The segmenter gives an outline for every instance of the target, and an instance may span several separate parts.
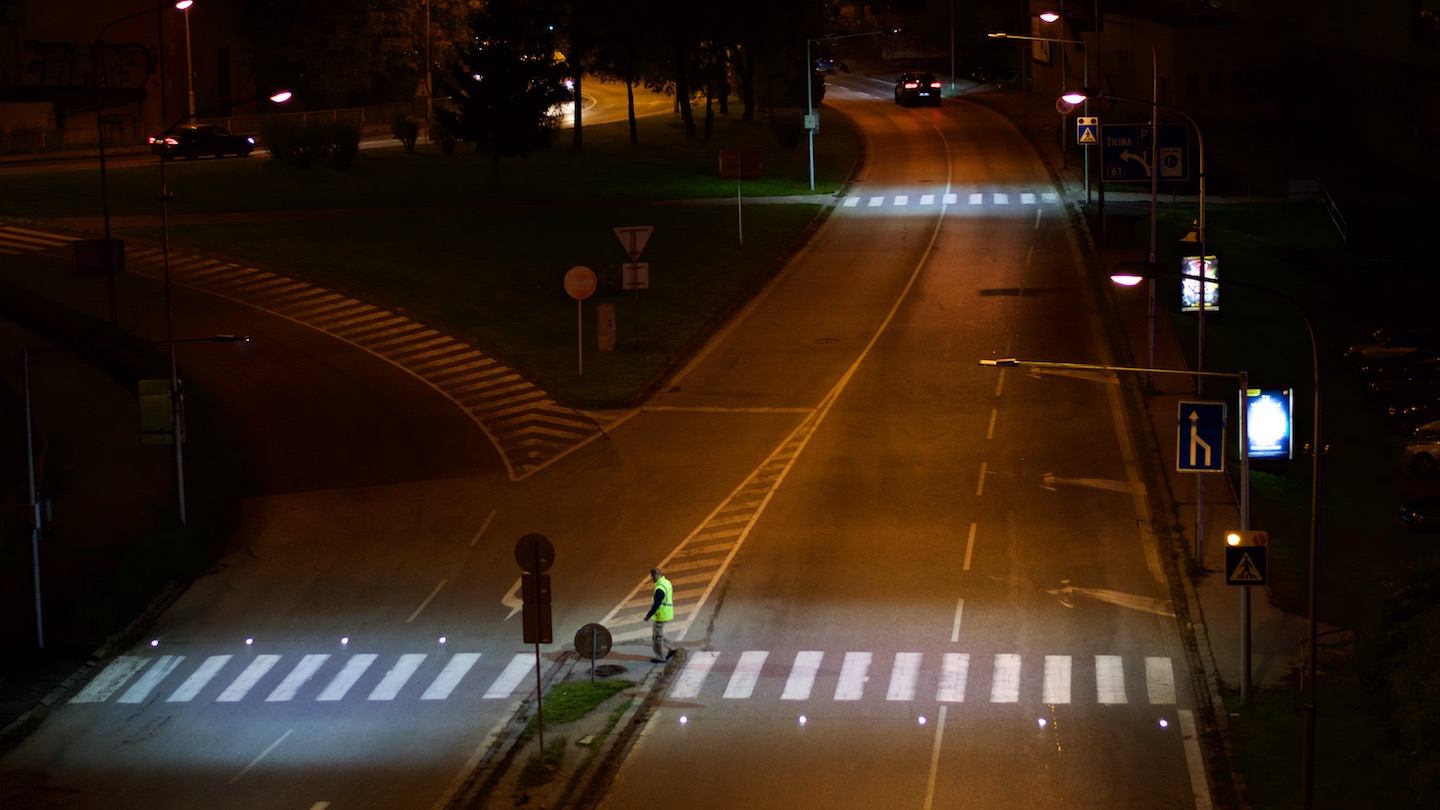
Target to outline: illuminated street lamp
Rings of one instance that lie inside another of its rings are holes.
[[[1159,151],[1158,90],[1158,56],[1153,36],[1142,27],[1126,22],[1111,19],[1107,22],[1137,31],[1145,37],[1151,50],[1152,76],[1151,111],[1150,126],[1151,130],[1150,179],[1150,224],[1148,262],[1157,262],[1158,165],[1156,157]],[[1149,365],[1153,366],[1155,361],[1155,317],[1156,309],[1153,279],[1149,287],[1149,319],[1148,323],[1149,347]],[[1096,21],[1092,18],[1075,15],[1065,11],[1045,11],[1038,15],[1043,22],[1052,23],[1062,19],[1078,19]]]
[[[805,67],[804,71],[807,101],[805,122],[808,138],[809,187],[812,192],[815,188],[814,147],[814,133],[818,126],[818,119],[814,110],[813,94],[814,65],[811,54],[811,44],[815,42],[825,42],[860,37],[866,37],[900,33],[900,28],[879,31],[840,35],[830,35],[806,39]]]
[[[169,355],[170,373],[169,388],[171,415],[172,438],[174,446],[179,516],[182,527],[187,521],[187,512],[184,467],[182,409],[175,344],[180,341],[174,341],[174,321],[170,273],[170,245],[168,225],[168,205],[170,197],[166,179],[166,157],[162,148],[159,152],[160,182],[160,198],[162,219],[162,269],[166,330],[166,343],[170,348]],[[277,104],[284,103],[292,98],[292,93],[286,89],[270,96],[268,100]],[[163,132],[169,132],[183,123],[196,117],[193,112],[179,118]],[[239,106],[257,100],[252,97],[241,101],[231,106]]]
[[[195,115],[194,74],[193,70],[189,16],[189,10],[195,0],[180,0],[175,3],[175,8],[183,11],[186,49],[187,83],[187,91],[188,101],[187,110],[190,115]]]
[[[1322,411],[1320,367],[1318,357],[1318,343],[1313,326],[1303,309],[1288,297],[1270,288],[1226,279],[1209,283],[1256,290],[1273,296],[1287,305],[1300,317],[1306,328],[1312,353],[1313,401],[1311,450],[1312,457],[1308,571],[1309,589],[1307,607],[1308,631],[1303,712],[1301,807],[1311,807],[1315,756],[1317,700],[1316,692],[1319,567],[1318,507],[1321,491],[1321,467],[1324,448],[1322,441]],[[1132,287],[1145,279],[1165,276],[1185,278],[1194,276],[1160,272],[1158,267],[1142,267],[1128,262],[1123,272],[1112,275],[1112,282]]]

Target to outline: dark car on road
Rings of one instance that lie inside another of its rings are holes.
[[[1408,502],[1402,505],[1399,516],[1399,522],[1404,528],[1414,531],[1434,530],[1440,527],[1440,494],[1425,496]]]
[[[240,157],[248,156],[254,148],[255,140],[251,137],[234,134],[224,127],[216,125],[201,124],[176,127],[160,137],[151,137],[149,141],[152,153],[159,155],[166,160],[181,157],[190,160],[205,156],[221,157],[230,154]]]
[[[941,83],[933,74],[926,72],[905,72],[897,81],[895,87],[895,102],[903,106],[914,104],[929,104],[937,106],[941,105]]]

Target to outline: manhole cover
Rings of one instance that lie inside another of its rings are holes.
[[[611,677],[627,672],[626,667],[620,665],[608,664],[595,666],[592,674],[599,677]]]
[[[837,338],[828,338],[820,338],[815,340],[814,342],[819,345],[826,345],[835,344],[841,341]]]

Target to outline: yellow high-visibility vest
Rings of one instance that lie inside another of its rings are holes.
[[[660,606],[653,615],[654,621],[666,622],[672,620],[674,615],[673,598],[673,586],[668,578],[661,576],[655,583],[655,587],[663,591],[663,600]]]

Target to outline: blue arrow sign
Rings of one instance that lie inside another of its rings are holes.
[[[1163,123],[1158,126],[1158,144],[1156,129],[1147,124],[1107,124],[1101,127],[1101,155],[1103,176],[1107,182],[1150,182],[1152,172],[1158,171],[1160,181],[1188,180],[1188,130],[1185,124]]]
[[[1224,441],[1226,414],[1226,403],[1209,401],[1191,402],[1181,401],[1178,408],[1177,441],[1177,471],[1218,472],[1224,469]]]

